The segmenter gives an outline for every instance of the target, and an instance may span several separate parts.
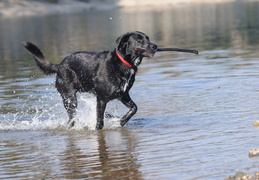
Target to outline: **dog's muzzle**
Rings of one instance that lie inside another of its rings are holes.
[[[136,48],[134,49],[139,52],[140,52],[143,57],[153,57],[157,50],[157,45],[152,43],[148,43],[146,47]]]
[[[143,53],[143,56],[146,57],[153,57],[157,50],[157,45],[152,43],[149,43],[146,49]]]

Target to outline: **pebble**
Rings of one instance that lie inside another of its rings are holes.
[[[259,156],[259,148],[252,148],[249,152],[249,157],[252,158],[250,157],[255,157]]]
[[[255,126],[259,126],[259,120],[258,120],[254,122],[253,125]]]

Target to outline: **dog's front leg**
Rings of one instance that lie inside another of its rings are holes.
[[[96,130],[99,130],[103,128],[104,124],[103,120],[104,118],[104,114],[107,102],[103,101],[104,100],[99,100],[97,96],[97,119]]]
[[[123,127],[129,120],[137,111],[137,105],[133,102],[128,93],[126,94],[120,99],[123,104],[130,109],[122,118],[120,121],[121,126]]]

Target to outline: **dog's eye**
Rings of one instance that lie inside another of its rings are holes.
[[[143,41],[143,39],[137,39],[137,42],[142,43]]]

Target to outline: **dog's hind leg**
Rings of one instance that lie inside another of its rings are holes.
[[[120,125],[123,127],[129,120],[137,111],[137,106],[132,100],[129,95],[130,94],[125,94],[120,100],[124,105],[130,109],[121,119],[120,121]]]
[[[68,114],[69,118],[68,124],[68,128],[69,128],[73,127],[75,123],[75,118],[74,120],[76,113],[77,105],[77,101],[76,90],[68,86],[64,86],[64,81],[57,79],[56,84],[57,89],[61,95],[61,98],[62,96],[64,106]]]
[[[68,124],[68,128],[70,128],[74,126],[75,122],[75,118],[77,106],[77,99],[76,92],[77,94],[77,89],[75,89],[75,84],[77,84],[78,80],[76,75],[75,72],[70,69],[65,68],[61,66],[57,74],[56,81],[56,87],[59,93],[61,94],[63,101],[64,106],[67,111],[69,118]]]
[[[68,124],[68,128],[69,128],[73,127],[75,123],[75,118],[74,120],[76,113],[77,105],[77,101],[76,92],[73,92],[69,93],[65,93],[61,94],[62,98],[63,98],[63,102],[64,106],[67,111],[69,118]]]

